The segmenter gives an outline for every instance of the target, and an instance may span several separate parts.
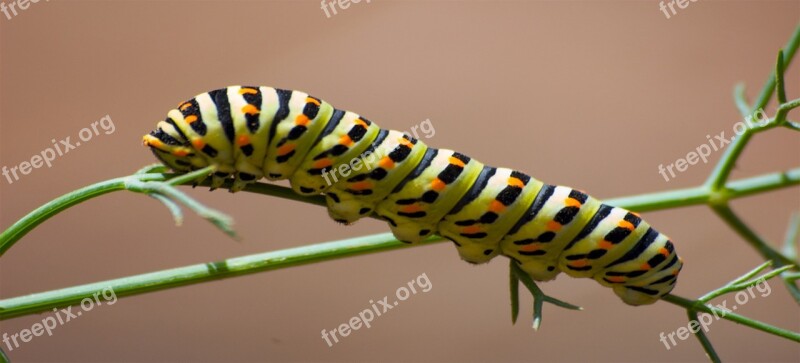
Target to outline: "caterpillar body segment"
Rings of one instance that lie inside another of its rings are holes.
[[[366,166],[358,164],[374,158],[373,153],[369,153],[367,157],[361,157],[377,138],[381,130],[378,126],[352,112],[336,110],[319,136],[318,140],[300,166],[290,178],[291,186],[296,193],[304,195],[315,195],[326,191],[344,175],[338,171],[342,165],[349,164],[345,168],[352,170],[358,170]],[[333,171],[332,166],[337,166],[337,171]]]
[[[326,193],[329,213],[332,218],[349,224],[371,213],[394,189],[398,185],[417,167],[428,149],[427,145],[397,131],[382,131],[374,143],[375,147],[370,156],[375,155],[369,160],[364,158],[366,165],[346,179],[341,180],[333,185]]]
[[[500,254],[509,257],[535,280],[551,280],[562,272],[574,277],[587,277],[611,288],[625,302],[632,305],[651,304],[673,289],[682,264],[671,241],[632,212],[605,204],[580,191],[568,187],[549,185],[518,171],[488,166],[456,151],[434,148],[398,131],[380,129],[376,124],[355,113],[336,109],[326,102],[302,92],[263,87],[233,86],[201,94],[178,105],[142,140],[163,163],[178,172],[186,172],[213,165],[212,187],[218,187],[228,178],[233,178],[233,192],[259,179],[289,180],[294,191],[304,195],[325,194],[329,214],[334,220],[348,224],[373,213],[387,221],[394,235],[403,242],[416,243],[435,233],[454,242],[461,258],[470,263],[485,263]]]

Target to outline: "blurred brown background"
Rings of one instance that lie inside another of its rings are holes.
[[[204,91],[235,84],[263,85],[302,90],[368,117],[383,126],[406,131],[429,117],[437,133],[426,143],[461,151],[491,165],[515,167],[545,181],[574,186],[603,199],[701,184],[721,153],[666,182],[656,169],[683,156],[741,119],[730,98],[734,84],[745,81],[753,98],[800,18],[800,1],[698,1],[667,19],[655,1],[484,2],[480,1],[363,1],[327,19],[318,2],[55,1],[35,3],[10,20],[0,14],[0,166],[15,166],[69,135],[75,141],[80,130],[107,114],[114,120],[115,132],[98,136],[12,184],[0,178],[0,228],[6,228],[28,211],[64,193],[98,181],[129,174],[154,160],[139,138],[179,102]],[[14,362],[71,361],[603,361],[706,361],[705,355],[693,336],[668,351],[657,337],[687,324],[684,310],[666,303],[637,308],[626,306],[610,291],[589,280],[562,277],[543,286],[549,294],[584,307],[583,313],[547,306],[541,331],[530,329],[530,298],[525,296],[519,324],[510,325],[506,259],[477,267],[461,262],[450,243],[304,266],[121,299],[112,306],[102,306],[8,353]],[[258,195],[197,190],[190,195],[235,217],[243,243],[234,242],[190,212],[179,229],[159,203],[141,195],[117,192],[75,207],[46,222],[14,246],[0,261],[0,298],[284,248],[388,231],[385,224],[367,219],[347,229],[329,220],[324,208]],[[695,298],[761,263],[761,258],[705,206],[647,213],[644,217],[675,240],[686,265],[674,293]],[[799,361],[800,345],[724,321],[713,322],[709,335],[723,359],[730,361]],[[799,134],[781,129],[756,136],[737,165],[734,178],[793,168],[800,164]],[[774,241],[782,240],[790,212],[799,208],[797,187],[737,201],[733,207],[759,232]],[[330,330],[424,272],[433,286],[329,348],[319,335],[322,329]],[[800,330],[798,307],[777,281],[768,297],[754,299],[736,312],[796,331]],[[49,315],[45,314],[2,321],[0,333],[17,333]],[[794,64],[788,76],[790,98],[800,97],[799,67]]]

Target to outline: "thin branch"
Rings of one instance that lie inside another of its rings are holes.
[[[703,186],[624,197],[604,201],[608,204],[625,208],[638,212],[643,212],[682,207],[708,204],[713,199],[724,198],[725,201],[765,192],[800,184],[800,168],[795,168],[787,171],[767,174],[729,182],[725,187],[726,191],[724,195],[712,192],[709,188]],[[629,208],[625,206],[634,206]]]
[[[712,344],[706,335],[703,329],[698,329],[696,333],[692,330],[691,330],[700,343],[706,353],[708,358],[713,362],[720,363],[721,361]],[[689,321],[693,321],[697,322],[699,319],[697,312],[691,309],[686,309]]]
[[[519,286],[520,282],[514,270],[510,268],[509,270],[510,282],[510,297],[511,303],[512,325],[515,324],[518,318],[519,310]]]
[[[776,78],[774,72],[769,75],[761,91],[761,92],[752,108],[750,113],[755,112],[756,110],[765,108],[772,97],[775,88]],[[793,34],[787,43],[783,48],[784,61],[783,63],[785,68],[788,68],[800,44],[800,27],[796,27]]]
[[[780,50],[777,57],[776,66],[775,79],[776,83],[775,87],[777,91],[777,100],[780,105],[786,102],[786,95],[784,81],[784,75],[785,69],[784,65],[783,52],[784,51]]]
[[[18,240],[34,228],[51,217],[70,207],[85,201],[108,193],[125,189],[125,182],[128,177],[122,177],[94,184],[74,191],[66,194],[47,203],[31,212],[0,234],[0,257]]]
[[[752,129],[748,129],[745,133],[733,140],[727,147],[723,155],[707,180],[705,185],[716,191],[721,190],[725,184],[736,161],[739,157],[744,148],[756,130]],[[759,96],[756,101],[752,106],[748,114],[751,115],[758,110],[766,107],[775,90],[777,69],[771,72]],[[791,62],[800,43],[800,27],[797,27],[790,39],[784,47],[784,55],[782,65],[788,66]]]
[[[741,117],[745,117],[750,116],[750,106],[747,100],[745,92],[745,85],[742,83],[738,83],[734,88],[733,97],[734,95],[734,101],[736,106],[740,113]]]
[[[111,288],[118,297],[129,296],[255,273],[265,271],[274,270],[371,253],[406,248],[412,246],[396,241],[390,232],[375,235],[293,248],[233,258],[215,262],[204,263],[98,282],[7,299],[0,301],[0,320],[49,311],[56,308],[77,304],[84,298],[104,289]],[[424,245],[442,241],[437,236],[417,245]]]
[[[795,262],[774,249],[756,233],[751,229],[733,212],[731,208],[727,206],[712,206],[712,210],[735,231],[741,236],[754,248],[759,252],[765,260],[773,260],[778,268],[787,265],[793,265]]]
[[[514,260],[510,260],[509,263],[510,269],[515,276],[517,280],[522,282],[533,296],[533,315],[532,326],[534,330],[538,330],[541,324],[543,314],[542,311],[544,302],[548,302],[560,307],[573,310],[583,310],[583,308],[552,297],[545,294],[531,277],[518,266]],[[518,309],[518,302],[517,305],[517,311]],[[512,293],[512,298],[514,297]]]
[[[787,229],[786,236],[784,241],[783,254],[794,261],[798,262],[797,245],[800,244],[800,213],[795,213],[790,219],[789,225]],[[800,287],[798,287],[790,272],[783,272],[782,278],[790,294],[796,302],[798,304],[800,304]],[[800,265],[800,263],[796,263],[796,265]]]
[[[780,328],[758,321],[721,309],[705,304],[697,300],[693,300],[671,294],[667,294],[661,299],[668,302],[685,308],[692,311],[709,313],[724,319],[778,336],[784,338],[794,341],[800,342],[800,334],[792,331]]]

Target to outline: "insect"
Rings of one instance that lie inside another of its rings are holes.
[[[303,195],[325,194],[329,216],[346,225],[372,214],[388,222],[395,238],[406,243],[416,243],[435,233],[452,241],[462,259],[473,264],[484,263],[501,254],[510,258],[535,280],[546,281],[563,272],[570,276],[591,278],[612,289],[626,303],[632,305],[652,304],[673,289],[682,264],[669,238],[652,228],[635,213],[604,204],[579,190],[546,184],[518,171],[492,167],[452,150],[433,148],[401,132],[379,128],[376,124],[353,112],[340,110],[326,102],[302,92],[265,87],[232,86],[200,94],[178,105],[143,140],[159,160],[177,172],[187,172],[211,165],[215,167],[211,182],[213,188],[221,186],[226,179],[233,178],[231,191],[240,191],[248,184],[265,177],[270,180],[289,180],[294,191]],[[348,177],[330,178],[329,171],[347,170]]]

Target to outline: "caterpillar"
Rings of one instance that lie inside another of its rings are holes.
[[[200,94],[171,110],[142,141],[162,163],[180,174],[212,165],[211,186],[215,189],[232,177],[231,192],[240,191],[248,184],[265,177],[270,180],[289,180],[293,190],[302,195],[325,195],[329,215],[336,221],[347,224],[372,214],[388,222],[395,237],[404,243],[416,243],[435,233],[454,242],[461,259],[474,264],[484,263],[501,254],[511,259],[536,281],[553,280],[561,271],[572,277],[591,278],[612,289],[625,303],[632,305],[652,304],[673,289],[683,264],[669,238],[655,230],[636,213],[605,204],[581,191],[567,187],[546,184],[519,171],[486,165],[459,152],[434,148],[400,131],[382,129],[364,117],[352,112],[336,109],[330,104],[306,93],[267,87],[232,86]],[[348,176],[331,182],[328,172],[348,169]]]

